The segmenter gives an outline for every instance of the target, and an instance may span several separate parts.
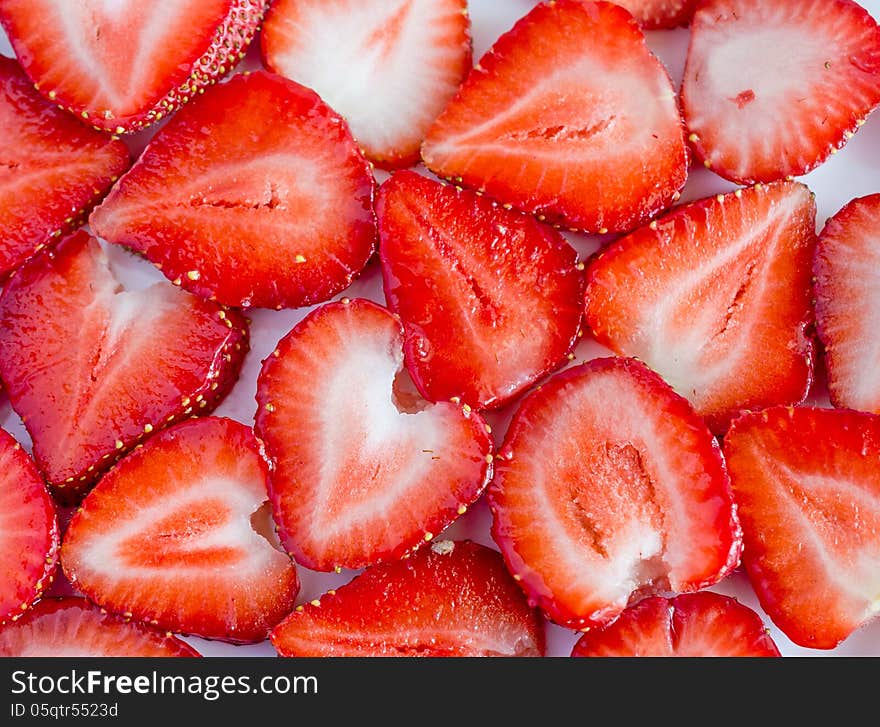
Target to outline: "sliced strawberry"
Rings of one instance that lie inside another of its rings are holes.
[[[880,342],[876,336],[880,324],[880,193],[852,200],[827,222],[820,236],[813,265],[815,308],[818,335],[824,349],[828,388],[831,400],[837,406],[880,413],[880,373],[876,364],[880,358]]]
[[[129,246],[154,262],[168,279],[202,297],[233,306],[290,307],[309,305],[326,299],[346,288],[371,256],[375,243],[375,223],[372,205],[375,182],[344,121],[312,91],[282,77],[261,71],[232,78],[183,110],[158,132],[143,154],[89,218],[95,233],[111,242]]]
[[[483,196],[432,181],[412,172],[402,171],[383,185],[377,205],[381,244],[380,249],[386,296],[391,308],[401,316],[406,331],[405,354],[407,366],[419,391],[434,402],[456,397],[473,407],[499,406],[520,393],[545,374],[561,365],[577,340],[582,312],[583,280],[575,251],[559,233],[520,213],[503,209]]]
[[[405,559],[373,566],[347,584],[296,610],[272,631],[271,640],[281,656],[378,656],[387,657],[542,656],[544,651],[543,626],[536,611],[530,607],[496,551],[468,541],[456,542],[446,540],[437,542]]]
[[[615,3],[623,7],[629,11],[644,29],[667,29],[674,28],[688,24],[692,18],[699,0],[615,0]]]
[[[6,286],[0,299],[0,373],[11,403],[31,435],[35,460],[56,495],[68,503],[80,497],[97,477],[144,436],[181,417],[210,412],[236,381],[247,346],[247,325],[240,315],[161,283],[141,291],[122,291],[98,242],[81,231],[64,240],[55,251],[39,256],[21,268]]]
[[[432,405],[418,396],[403,368],[404,331],[398,319],[385,309],[366,300],[345,301],[319,307],[295,327],[264,362],[258,381],[256,427],[273,465],[270,489],[274,515],[284,547],[305,567],[327,571],[339,566],[357,568],[382,560],[395,559],[429,541],[477,499],[491,476],[492,444],[485,423],[469,407],[446,402]]]
[[[0,0],[0,22],[6,31],[20,61],[39,91],[46,97],[99,129],[119,133],[136,131],[165,117],[231,69],[243,56],[261,20],[268,0],[178,0],[162,3],[133,0],[78,0],[72,3],[59,3],[54,0]]]
[[[739,410],[804,400],[811,382],[813,345],[805,330],[812,319],[810,297],[811,261],[815,244],[815,203],[809,189],[795,182],[757,186],[687,204],[610,245],[593,261],[587,271],[586,320],[598,341],[619,353],[641,359],[659,373],[705,417],[714,431],[724,431]]]
[[[0,623],[17,618],[36,600],[51,583],[56,569],[59,532],[55,509],[43,482],[31,459],[11,435],[0,428],[0,535]]]
[[[682,89],[683,110],[695,152],[704,165],[727,179],[743,183],[776,180],[809,172],[842,147],[880,101],[880,29],[867,11],[851,0],[706,0],[695,13]]]
[[[183,641],[169,634],[156,631],[136,622],[127,621],[110,614],[81,598],[63,598],[59,599],[44,599],[15,623],[0,628],[0,657],[199,657],[199,653]]]
[[[331,106],[348,120],[353,134],[371,160],[384,167],[408,166],[418,161],[420,144],[432,123],[455,93],[471,66],[470,24],[465,0],[278,0],[272,4],[261,33],[264,65],[315,90]]]
[[[614,4],[558,0],[538,5],[505,34],[479,62],[427,135],[421,155],[429,169],[552,222],[589,231],[628,230],[670,205],[686,180],[687,160],[683,128],[670,78],[659,60],[648,51],[643,34],[629,13]]]
[[[71,520],[64,537],[61,558],[65,576],[87,597],[109,610],[174,631],[237,642],[260,641],[292,608],[299,587],[294,564],[273,542],[272,524],[266,503],[268,468],[262,457],[262,446],[248,427],[227,418],[209,417],[178,424],[150,439],[104,476]]]
[[[737,565],[741,547],[739,529],[724,463],[717,442],[690,405],[638,360],[606,357],[566,370],[525,398],[514,417],[497,458],[495,479],[487,492],[494,519],[492,532],[512,573],[532,599],[557,623],[577,629],[604,626],[630,605],[649,595],[694,591],[717,582]]]
[[[107,192],[114,181],[129,165],[129,154],[124,144],[86,127],[39,96],[14,60],[0,56],[0,148],[0,229],[4,230],[0,243],[0,280],[38,251],[53,242],[64,233],[80,225],[94,204]]]
[[[874,617],[880,607],[880,476],[880,416],[833,409],[776,407],[737,418],[723,443],[744,532],[743,562],[762,607],[773,621],[794,643],[815,648],[833,648],[861,625]]]
[[[592,630],[582,636],[572,651],[572,657],[779,657],[780,653],[757,613],[729,597],[706,591],[681,595],[671,599],[656,597],[645,599],[622,613],[618,619],[604,628]]]

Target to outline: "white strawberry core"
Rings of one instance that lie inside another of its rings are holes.
[[[253,528],[251,518],[263,505],[265,495],[257,485],[218,477],[210,477],[183,484],[169,496],[167,488],[162,497],[151,504],[129,509],[113,523],[113,527],[93,532],[87,542],[83,542],[83,559],[106,578],[115,573],[128,578],[140,576],[171,581],[197,573],[202,576],[206,570],[219,575],[223,570],[234,572],[239,579],[247,573],[258,573],[270,566],[279,554],[266,539]],[[145,538],[162,538],[168,541],[168,556],[159,570],[155,564],[142,564],[138,551],[139,543]],[[187,557],[207,553],[215,549],[224,551],[237,550],[239,555],[225,563],[205,565]],[[191,527],[191,514],[209,511],[216,520],[210,527]],[[181,556],[180,562],[173,562],[176,554]]]
[[[459,84],[457,56],[465,53],[448,43],[450,5],[429,0],[359,0],[355,2],[299,2],[291,13],[280,2],[275,13],[287,19],[273,18],[268,42],[271,65],[284,75],[316,90],[329,105],[346,118],[356,139],[372,153],[399,148],[402,143],[417,143]],[[280,26],[275,33],[273,23]]]
[[[446,451],[449,444],[445,408],[431,407],[412,413],[399,409],[394,400],[395,381],[403,366],[403,355],[396,329],[388,328],[389,337],[353,332],[346,342],[345,356],[334,362],[326,380],[319,383],[326,406],[321,413],[321,438],[324,448],[315,506],[314,532],[324,538],[343,533],[357,524],[399,505],[409,490],[420,484],[433,463],[432,454]],[[370,477],[357,476],[365,471]],[[342,501],[345,507],[335,507]]]

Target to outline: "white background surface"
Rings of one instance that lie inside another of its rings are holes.
[[[842,151],[815,171],[802,178],[816,194],[819,229],[825,220],[852,198],[880,191],[880,111],[874,114]],[[251,349],[236,387],[216,412],[251,425],[254,421],[256,380],[262,360],[274,349],[278,340],[311,309],[282,311],[252,310],[247,314],[251,321]],[[791,643],[769,620],[760,608],[743,572],[737,571],[712,590],[735,596],[762,615],[783,655],[880,656],[880,620],[866,626],[832,651],[819,651],[801,648]],[[526,0],[470,0],[475,62],[491,46],[495,39],[536,3]],[[649,32],[648,44],[666,65],[677,87],[680,83],[687,49],[688,30]],[[110,246],[111,261],[119,279],[129,288],[141,288],[163,278],[150,264],[115,246]],[[491,546],[488,509],[479,503],[440,537],[469,538]],[[348,581],[355,573],[321,574],[299,568],[302,587],[296,602],[304,603]],[[683,194],[683,201],[731,190],[734,186],[700,167],[694,167]],[[186,639],[205,655],[275,655],[269,642],[247,646],[235,646],[193,638]],[[384,303],[378,267],[374,261],[344,295],[350,297],[366,297]],[[579,635],[548,623],[548,655],[567,656]],[[29,439],[19,419],[5,400],[0,403],[0,424],[29,447]],[[605,349],[587,340],[576,349],[576,364],[608,353]],[[510,408],[487,416],[499,445],[511,412]],[[567,235],[583,257],[593,252],[599,243],[598,238]],[[137,154],[152,132],[145,132],[127,141]],[[880,0],[864,0],[860,3],[876,18],[880,18]],[[242,67],[259,66],[255,43]],[[0,54],[13,55],[8,41],[0,29]],[[825,402],[820,380],[811,398],[818,402]],[[376,172],[380,182],[388,177],[384,172]]]

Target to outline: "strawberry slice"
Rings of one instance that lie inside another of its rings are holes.
[[[616,0],[616,3],[629,11],[644,29],[670,29],[688,24],[692,18],[699,0]]]
[[[16,619],[36,600],[51,583],[55,573],[59,540],[59,532],[55,509],[43,482],[33,462],[11,435],[0,428],[0,472],[2,476],[0,487],[0,623]]]
[[[347,119],[366,156],[381,166],[392,168],[412,165],[418,161],[420,144],[432,123],[455,93],[471,66],[470,27],[466,0],[278,0],[272,4],[262,30],[262,56],[266,67],[314,89],[331,106]]]
[[[467,406],[445,402],[431,405],[417,394],[403,368],[404,331],[398,319],[384,308],[365,300],[344,301],[319,307],[296,326],[264,362],[258,379],[256,431],[264,442],[273,465],[270,488],[273,511],[282,542],[300,564],[323,572],[342,566],[355,568],[402,556],[429,541],[477,499],[491,476],[492,444],[485,422]]]
[[[651,595],[694,591],[720,581],[737,564],[741,548],[740,534],[726,471],[718,443],[688,403],[645,366],[633,359],[605,358],[565,370],[525,398],[513,418],[496,462],[496,476],[487,493],[494,518],[492,532],[509,568],[531,598],[558,624],[580,629],[606,625],[637,600]]]
[[[780,653],[757,613],[732,598],[705,591],[697,593],[680,595],[674,598],[653,597],[645,599],[622,613],[618,619],[604,628],[592,630],[581,637],[572,651],[572,657],[779,657]]]
[[[111,271],[105,254],[95,240],[81,230],[65,240],[53,251],[39,256],[21,268],[6,286],[0,299],[0,374],[14,410],[20,415],[33,441],[34,458],[56,496],[65,502],[75,502],[105,469],[148,434],[181,417],[210,412],[236,381],[247,346],[247,326],[240,314],[200,300],[162,282],[140,291],[123,291]]]
[[[91,604],[84,598],[55,598],[42,600],[15,623],[0,628],[0,657],[199,657],[199,653],[183,641],[171,635],[154,630],[136,622],[123,620]]]
[[[877,239],[880,226],[880,193],[852,200],[827,222],[820,236],[813,265],[815,309],[818,336],[824,348],[828,390],[831,400],[836,405],[880,414],[880,373],[876,365],[880,352],[876,334],[880,313],[880,246]]]
[[[150,439],[103,477],[71,520],[63,541],[61,558],[65,576],[90,599],[109,610],[171,630],[235,642],[260,641],[292,609],[298,586],[295,566],[275,543],[266,502],[268,469],[262,457],[262,447],[249,428],[228,418],[208,417],[175,425]]]
[[[73,3],[59,3],[54,0],[0,0],[0,20],[24,69],[44,96],[100,129],[117,133],[137,131],[166,117],[232,68],[244,55],[264,13],[268,0],[178,0],[160,3],[135,0],[79,0]]]
[[[616,352],[643,360],[694,405],[715,432],[723,432],[739,410],[804,400],[812,379],[813,345],[806,331],[812,317],[810,295],[811,262],[815,241],[815,202],[809,190],[799,183],[785,182],[739,190],[679,207],[666,216],[612,243],[588,267],[585,317],[597,340]]]
[[[558,0],[540,4],[503,35],[480,61],[428,133],[421,154],[430,170],[555,223],[592,232],[629,230],[668,206],[686,181],[687,159],[683,128],[672,83],[662,64],[647,48],[643,34],[629,13],[611,3]]]
[[[4,129],[0,141],[0,229],[4,230],[0,244],[0,279],[18,267],[36,252],[82,223],[94,204],[105,194],[116,179],[129,165],[129,154],[124,144],[86,127],[39,96],[14,60],[0,56],[0,128]]]
[[[133,248],[155,263],[168,279],[202,297],[232,306],[289,307],[309,305],[326,299],[346,288],[371,256],[375,243],[375,223],[372,205],[375,182],[344,121],[312,91],[282,77],[261,71],[232,78],[183,110],[157,133],[143,154],[89,218],[93,231],[106,240]]]
[[[844,145],[880,101],[880,29],[867,11],[851,0],[706,0],[695,13],[682,88],[682,105],[694,150],[704,165],[727,179],[742,183],[776,180],[809,172]]]
[[[764,411],[747,414],[735,421],[723,443],[744,533],[743,563],[764,611],[795,644],[814,648],[832,648],[876,614],[880,605],[880,546],[877,535],[880,530],[880,417],[864,413],[832,409],[775,407]]]
[[[373,566],[347,584],[296,610],[272,631],[271,640],[281,656],[354,656],[411,657],[542,656],[544,651],[543,626],[536,611],[530,607],[496,551],[469,541],[456,542],[446,540],[437,542],[405,559]]]
[[[457,398],[474,407],[499,406],[563,363],[577,340],[582,312],[583,278],[578,269],[577,253],[559,233],[518,212],[506,210],[484,197],[432,181],[412,172],[399,172],[382,186],[377,204],[385,293],[390,307],[402,317],[406,333],[405,361],[420,392],[432,402]]]

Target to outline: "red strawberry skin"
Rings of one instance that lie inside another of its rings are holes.
[[[72,519],[65,534],[61,558],[65,576],[92,601],[117,614],[126,614],[168,630],[235,642],[261,641],[292,607],[299,586],[294,564],[271,540],[271,526],[262,522],[267,496],[268,467],[262,456],[262,446],[249,427],[225,418],[210,417],[177,424],[154,437],[115,466],[90,493]]]
[[[232,78],[180,112],[153,139],[143,154],[89,218],[93,231],[102,238],[144,254],[168,279],[201,297],[238,307],[298,307],[323,301],[347,287],[373,254],[376,236],[373,203],[375,180],[343,120],[309,89],[274,74],[260,71]]]
[[[500,38],[475,67],[427,135],[421,152],[425,164],[437,175],[488,193],[491,197],[558,224],[590,232],[625,231],[635,227],[672,203],[686,180],[688,162],[682,122],[670,78],[659,60],[650,53],[641,30],[628,12],[611,3],[559,0],[538,5]]]
[[[792,181],[749,188],[688,204],[612,243],[590,262],[587,272],[585,320],[597,340],[619,354],[639,358],[660,374],[679,393],[689,399],[715,432],[724,432],[732,419],[742,410],[804,401],[812,381],[813,345],[809,333],[812,317],[810,294],[811,263],[815,247],[815,201],[806,186]]]
[[[261,36],[263,61],[267,68],[314,89],[327,103],[345,117],[368,158],[384,168],[401,168],[418,162],[420,145],[428,129],[458,88],[472,65],[470,27],[466,0],[276,0],[269,9]]]
[[[619,618],[604,628],[593,630],[583,635],[572,650],[572,657],[779,657],[780,653],[757,613],[729,597],[706,591],[671,598],[653,597],[645,599],[623,612]]]
[[[94,0],[59,5],[51,0],[0,0],[0,20],[26,73],[45,97],[101,130],[119,133],[138,131],[166,117],[229,71],[243,56],[262,19],[268,0],[181,0],[165,4],[128,2],[111,6]]]
[[[0,624],[19,618],[52,582],[56,567],[59,542],[59,530],[54,505],[32,460],[11,435],[0,429],[0,470],[3,480],[0,490]]]
[[[681,94],[683,111],[697,159],[724,178],[740,183],[766,182],[806,174],[842,147],[880,102],[880,29],[867,11],[852,0],[706,0],[695,12]]]
[[[699,0],[617,0],[617,3],[629,11],[644,29],[649,30],[675,28],[689,23],[697,7]]]
[[[851,201],[829,220],[820,234],[813,265],[813,286],[817,332],[823,348],[829,395],[835,406],[880,414],[880,378],[877,371],[876,323],[880,315],[879,279],[877,272],[880,268],[880,247],[877,243],[880,226],[880,194],[873,194]]]
[[[876,615],[880,580],[880,555],[876,535],[880,527],[880,509],[876,504],[880,495],[880,416],[846,410],[776,407],[737,418],[723,442],[743,528],[744,542],[743,564],[764,611],[791,640],[804,647],[831,649]]]
[[[76,502],[103,471],[145,436],[180,418],[208,413],[225,395],[236,380],[248,345],[247,325],[240,313],[200,300],[163,283],[139,292],[122,292],[97,241],[81,230],[65,240],[53,251],[42,254],[20,269],[6,286],[0,299],[0,375],[14,410],[20,415],[34,443],[34,458],[56,496],[65,502]]]
[[[301,565],[324,572],[339,567],[357,568],[381,561],[400,558],[428,542],[465,511],[480,496],[492,474],[492,441],[484,421],[467,406],[446,402],[430,405],[415,392],[403,368],[403,328],[396,316],[370,301],[360,299],[327,304],[313,311],[290,332],[264,362],[258,380],[255,430],[265,444],[272,466],[270,489],[273,511],[282,543]]]
[[[507,402],[565,361],[579,337],[584,282],[575,251],[559,233],[518,212],[506,210],[482,196],[433,181],[412,172],[399,172],[382,186],[377,204],[384,288],[390,308],[400,315],[406,331],[405,361],[420,392],[432,402],[456,398],[476,408],[497,407]]]
[[[183,641],[169,634],[164,634],[137,622],[127,621],[106,612],[82,598],[53,598],[42,600],[15,623],[0,628],[0,657],[199,657],[199,653]]]
[[[4,231],[0,243],[0,278],[4,278],[39,250],[57,241],[60,236],[81,224],[94,204],[104,196],[112,184],[129,166],[129,154],[124,144],[86,127],[41,97],[14,60],[0,57],[0,145],[0,227]]]
[[[544,652],[544,634],[539,615],[528,604],[497,553],[489,548],[467,541],[455,542],[445,539],[404,559],[373,566],[347,584],[296,610],[272,631],[271,640],[281,656],[302,656],[412,657],[541,656]]]
[[[577,629],[605,626],[638,599],[661,593],[695,591],[718,582],[737,565],[741,548],[740,532],[723,459],[717,442],[689,405],[643,364],[629,358],[597,359],[562,372],[524,399],[511,423],[496,462],[496,475],[487,492],[493,516],[492,533],[511,571],[529,596],[555,623]]]

